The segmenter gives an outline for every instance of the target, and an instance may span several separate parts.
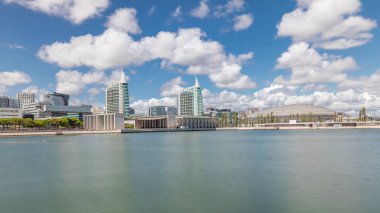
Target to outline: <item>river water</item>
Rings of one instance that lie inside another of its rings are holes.
[[[103,212],[224,212],[295,213],[316,212],[353,213],[380,212],[380,130],[337,130],[287,131],[266,130],[262,131],[221,131],[94,135],[39,137],[0,138],[0,213],[46,213]]]

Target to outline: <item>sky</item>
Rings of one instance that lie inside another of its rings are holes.
[[[183,0],[143,0],[0,0],[0,94],[14,97],[17,92],[35,92],[39,98],[44,94],[54,91],[71,94],[71,105],[90,104],[104,107],[104,90],[106,86],[119,81],[121,67],[125,72],[129,81],[130,105],[142,115],[150,105],[176,105],[176,93],[183,87],[193,86],[196,75],[201,85],[205,107],[228,108],[239,111],[254,107],[261,108],[293,104],[311,104],[324,106],[336,111],[356,114],[361,107],[380,110],[380,41],[379,36],[380,2],[375,0]]]

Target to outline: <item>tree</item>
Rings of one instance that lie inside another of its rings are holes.
[[[60,120],[60,124],[59,125],[64,128],[68,128],[70,126],[69,119],[67,118],[61,118]]]

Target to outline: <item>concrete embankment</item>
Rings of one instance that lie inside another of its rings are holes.
[[[0,132],[0,137],[10,137],[29,136],[48,136],[71,135],[90,134],[113,134],[122,132],[120,131],[122,130],[117,130],[97,131],[89,131],[81,130],[77,131],[73,130],[74,131],[34,131],[36,132],[31,131],[27,131],[21,132],[23,131],[7,132]]]
[[[285,126],[277,127],[273,126],[275,127],[240,127],[220,128],[215,129],[219,131],[228,130],[335,130],[354,129],[380,129],[380,126],[366,126],[346,127],[307,127],[303,126],[295,127],[289,127]]]

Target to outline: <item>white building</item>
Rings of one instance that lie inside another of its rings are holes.
[[[105,96],[106,98],[106,113],[119,113],[123,114],[126,119],[129,115],[129,98],[128,83],[125,76],[124,72],[122,70],[121,78],[120,82],[113,84],[106,88]]]
[[[108,114],[84,115],[83,124],[84,129],[89,130],[119,130],[124,129],[124,118],[123,114],[119,113],[110,113]]]
[[[203,114],[203,101],[201,88],[197,78],[195,78],[195,83],[193,87],[185,88],[178,94],[177,101],[177,113],[178,115],[187,116],[202,116]]]
[[[0,108],[0,118],[22,118],[22,111],[20,109],[12,108]]]
[[[29,114],[33,114],[34,118],[37,119],[48,119],[52,118],[69,117],[76,117],[81,120],[82,120],[84,115],[88,115],[92,113],[91,112],[92,105],[70,106],[55,105],[44,103],[32,103],[30,104],[25,104],[23,110],[25,113]]]
[[[25,104],[35,103],[35,94],[33,93],[18,93],[17,92],[16,97],[19,102],[21,110]]]

